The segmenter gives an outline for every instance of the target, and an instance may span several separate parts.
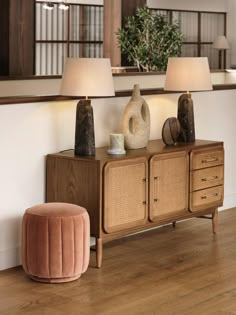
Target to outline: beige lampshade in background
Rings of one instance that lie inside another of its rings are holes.
[[[229,44],[225,36],[223,35],[219,35],[219,37],[218,35],[214,41],[213,46],[213,48],[218,49],[227,49],[231,48],[229,46]]]
[[[61,86],[60,93],[61,95],[70,96],[93,96],[95,97],[114,96],[114,84],[112,75],[110,59],[106,58],[67,58],[65,63]]]
[[[207,57],[173,57],[168,59],[168,63],[167,67],[165,83],[164,90],[175,91],[195,91],[212,90],[212,84],[210,74],[209,66]]]

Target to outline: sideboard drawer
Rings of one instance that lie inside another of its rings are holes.
[[[222,205],[223,201],[223,186],[217,186],[215,187],[201,190],[190,193],[190,211],[194,212],[208,207],[217,207]]]
[[[194,191],[212,187],[222,185],[224,180],[224,169],[223,165],[219,166],[192,171],[190,176],[190,191],[192,192]]]
[[[191,155],[191,170],[193,170],[205,168],[219,165],[223,165],[224,161],[224,153],[223,148],[219,148],[217,149],[202,151],[192,152]]]

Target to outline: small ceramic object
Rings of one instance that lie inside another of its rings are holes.
[[[116,155],[125,154],[126,152],[124,148],[124,135],[122,134],[116,133],[112,133],[114,134],[110,134],[110,147],[107,152],[109,153],[107,154],[112,154]]]
[[[177,118],[175,117],[171,117],[167,119],[166,120],[163,125],[162,130],[162,136],[163,142],[167,145],[174,145],[177,141],[178,138],[180,134],[180,124]]]

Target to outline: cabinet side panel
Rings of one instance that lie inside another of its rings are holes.
[[[46,202],[63,202],[75,204],[86,208],[90,216],[91,234],[98,237],[99,215],[99,204],[98,200],[99,192],[99,180],[98,163],[85,161],[68,159],[47,157],[47,189]]]

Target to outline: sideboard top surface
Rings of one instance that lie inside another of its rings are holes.
[[[148,142],[148,147],[140,149],[126,150],[126,154],[122,155],[111,155],[107,153],[108,147],[100,147],[96,148],[96,154],[93,156],[79,156],[74,154],[74,150],[70,150],[64,151],[57,153],[47,155],[49,156],[58,157],[62,158],[77,159],[89,161],[89,160],[94,161],[102,161],[106,162],[114,160],[120,160],[132,158],[137,157],[145,156],[149,157],[155,154],[160,154],[176,152],[185,150],[189,152],[195,149],[201,149],[208,148],[212,146],[217,146],[215,145],[223,146],[223,142],[218,141],[202,140],[197,140],[191,143],[178,143],[172,146],[166,146],[161,139],[156,140],[152,140]]]

